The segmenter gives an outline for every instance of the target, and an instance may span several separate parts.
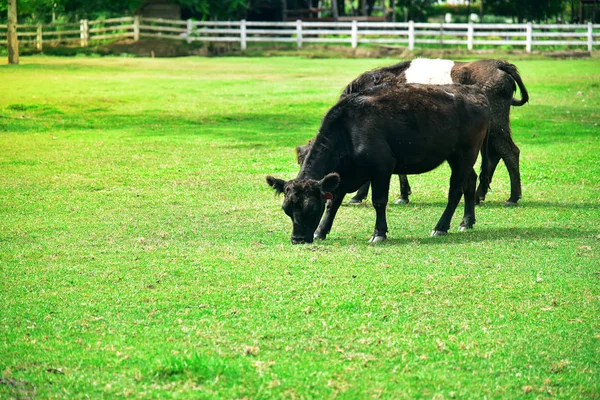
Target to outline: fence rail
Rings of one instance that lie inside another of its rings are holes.
[[[407,46],[411,51],[421,44],[442,46],[451,45],[465,46],[469,51],[479,46],[503,46],[507,48],[524,48],[529,53],[534,48],[553,46],[583,47],[590,51],[600,44],[600,25],[589,24],[485,24],[463,23],[452,24],[436,23],[415,23],[411,21],[404,23],[350,21],[346,22],[304,22],[300,20],[293,22],[217,21],[168,20],[157,18],[125,17],[93,21],[83,20],[78,23],[38,25],[18,25],[17,30],[20,42],[26,45],[32,45],[41,51],[44,45],[55,46],[65,44],[74,44],[85,47],[96,41],[130,38],[137,41],[141,38],[158,38],[172,40],[184,40],[188,42],[224,42],[239,43],[242,50],[246,50],[249,42],[293,42],[299,47],[306,43],[339,43],[348,44],[355,48],[360,44],[372,43]],[[7,25],[0,25],[0,42],[6,43]]]

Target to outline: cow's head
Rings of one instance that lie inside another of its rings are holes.
[[[333,193],[337,188],[341,179],[337,173],[331,173],[326,176],[320,181],[308,179],[304,180],[294,180],[286,181],[269,176],[265,177],[267,182],[277,193],[284,193],[284,199],[282,208],[292,221],[293,225],[291,240],[292,244],[313,243],[314,235],[323,214],[327,201],[333,198]]]

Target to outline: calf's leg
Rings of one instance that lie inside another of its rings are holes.
[[[330,231],[336,214],[339,208],[343,201],[344,197],[344,193],[340,193],[335,195],[333,199],[327,203],[327,206],[325,214],[318,227],[314,234],[314,238],[324,240]]]
[[[355,195],[355,196],[350,199],[348,203],[351,204],[358,204],[365,200],[368,194],[370,184],[371,183],[367,182],[359,188],[359,189]]]
[[[477,175],[473,169],[471,172],[463,182],[464,205],[464,214],[462,222],[460,224],[459,230],[462,231],[472,228],[476,221],[475,214],[475,189],[477,181]]]
[[[509,173],[511,185],[511,193],[510,198],[506,201],[505,206],[518,206],[518,201],[522,198],[521,183],[519,161],[520,151],[514,142],[510,138],[509,145],[509,153],[504,156],[503,159],[507,167]]]
[[[509,173],[511,185],[511,194],[508,200],[506,201],[505,206],[514,206],[518,205],[518,202],[521,197],[521,183],[519,165],[519,161],[520,151],[510,136],[511,135],[504,135],[500,137],[496,137],[490,142],[490,146],[492,146],[499,156],[504,162]],[[491,180],[491,174],[490,176],[490,182]]]
[[[400,187],[400,196],[395,202],[395,204],[408,204],[409,202],[409,195],[413,193],[412,192],[406,175],[399,175]]]
[[[492,145],[489,146],[488,157],[489,160],[488,165],[488,173],[489,181],[487,187],[491,184],[491,179],[500,160],[500,156]],[[476,204],[480,204],[480,202],[484,201],[487,194],[487,190],[483,186],[480,181],[476,194]]]
[[[374,232],[369,242],[372,243],[377,243],[387,239],[387,231],[388,231],[386,215],[386,209],[388,200],[391,175],[391,172],[385,173],[377,174],[375,178],[371,181],[372,185],[372,202],[376,212],[376,220]]]
[[[469,163],[465,157],[457,156],[455,155],[454,157],[447,159],[452,171],[450,179],[450,185],[448,195],[448,203],[440,219],[431,234],[431,236],[441,236],[446,235],[450,227],[450,223],[453,215],[459,203],[463,193],[463,183],[472,170],[473,163]]]

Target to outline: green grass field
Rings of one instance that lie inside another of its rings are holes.
[[[523,198],[518,208],[502,207],[509,194],[508,173],[501,163],[486,202],[477,209],[478,223],[472,231],[458,233],[462,204],[447,237],[428,237],[445,206],[450,171],[445,165],[430,173],[410,178],[414,194],[408,206],[388,205],[389,240],[381,245],[368,245],[376,214],[370,205],[341,208],[328,240],[303,247],[290,245],[291,224],[264,178],[268,173],[288,180],[298,172],[293,148],[313,137],[325,112],[333,105],[345,84],[365,70],[397,61],[388,59],[213,58],[158,59],[21,57],[21,66],[0,65],[0,398],[379,398],[599,398],[600,389],[600,60],[516,60],[531,98],[529,105],[512,110],[514,141],[520,146]],[[390,201],[400,191],[394,177]]]

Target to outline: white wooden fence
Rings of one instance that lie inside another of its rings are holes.
[[[562,46],[585,48],[590,51],[600,44],[600,25],[584,24],[473,24],[416,23],[412,21],[405,23],[367,22],[304,22],[300,20],[293,22],[256,22],[244,21],[206,22],[189,20],[185,21],[134,17],[119,18],[93,21],[83,20],[79,23],[40,25],[17,25],[20,44],[33,45],[40,51],[44,45],[74,44],[82,47],[89,46],[90,42],[129,38],[135,40],[146,38],[209,42],[228,42],[239,43],[242,50],[246,50],[249,42],[291,42],[300,47],[305,43],[331,43],[348,44],[355,48],[360,44],[372,43],[407,46],[411,50],[420,45],[431,47],[441,47],[445,45],[464,46],[469,50],[479,47],[523,48],[529,53],[534,48],[544,48]],[[6,25],[0,25],[0,41],[6,44]]]

